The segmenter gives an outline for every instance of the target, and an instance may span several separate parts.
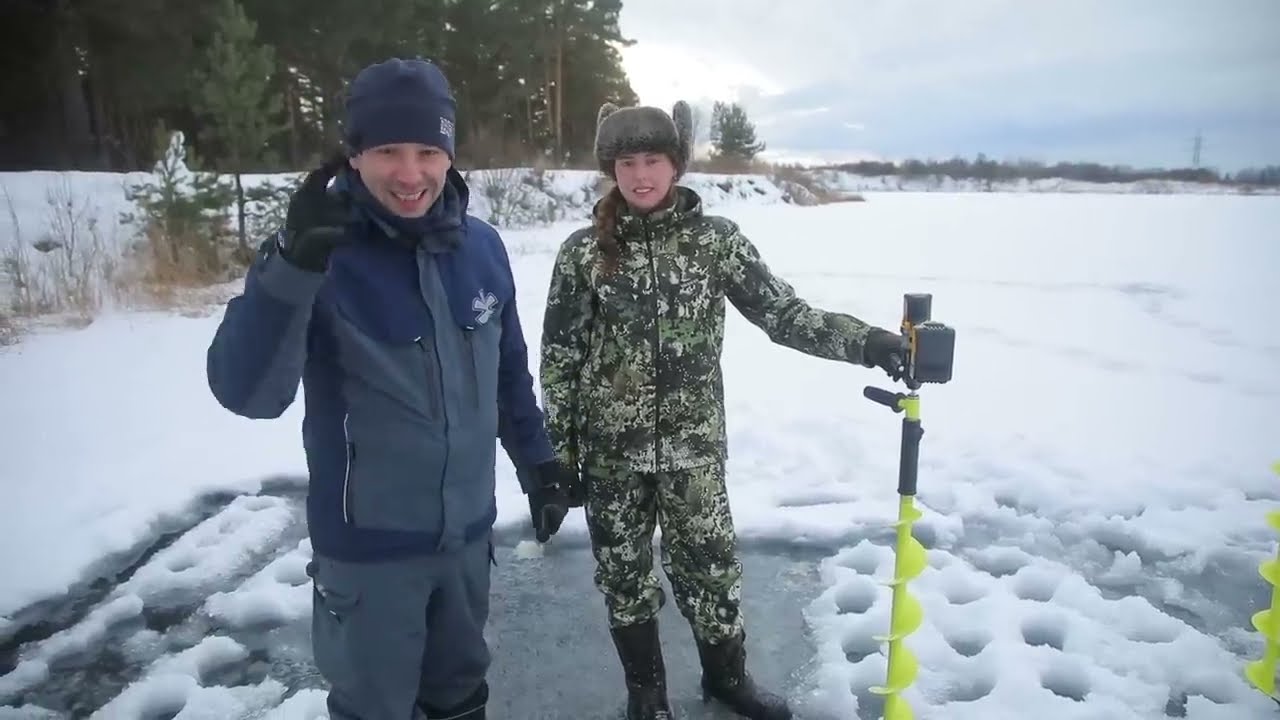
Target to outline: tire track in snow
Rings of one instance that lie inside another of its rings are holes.
[[[301,510],[294,501],[269,495],[245,496],[214,495],[200,499],[193,512],[198,521],[164,533],[145,545],[146,551],[112,576],[100,576],[82,594],[65,597],[58,608],[73,608],[59,616],[43,618],[30,626],[41,632],[27,631],[27,642],[14,636],[11,668],[0,677],[0,703],[21,705],[26,703],[62,707],[76,716],[95,707],[138,678],[145,662],[157,659],[174,646],[184,647],[207,635],[211,626],[197,613],[207,596],[221,585],[237,585],[241,577],[254,572],[278,553],[280,544],[291,531],[297,534]]]
[[[66,594],[41,601],[15,613],[10,623],[0,630],[0,677],[10,672],[16,667],[17,652],[20,647],[43,641],[81,622],[112,590],[126,582],[158,553],[164,550],[197,525],[220,510],[233,496],[225,494],[212,494],[198,498],[189,511],[162,524],[165,530],[125,552],[102,559],[83,581],[69,589]]]

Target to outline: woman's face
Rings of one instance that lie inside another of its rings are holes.
[[[615,172],[618,188],[629,205],[638,212],[647,212],[659,206],[667,198],[676,176],[676,170],[670,158],[664,153],[643,152],[619,156],[615,161]]]

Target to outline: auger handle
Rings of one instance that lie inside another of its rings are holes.
[[[889,408],[896,413],[903,410],[900,404],[905,397],[903,393],[898,393],[871,386],[866,386],[863,391],[864,396],[868,399]]]

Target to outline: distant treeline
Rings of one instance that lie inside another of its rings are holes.
[[[1280,165],[1252,168],[1233,173],[1223,173],[1207,168],[1150,168],[1144,169],[1084,162],[1061,162],[1050,164],[1027,160],[1009,161],[993,161],[980,154],[973,161],[957,157],[942,161],[910,159],[902,162],[865,161],[835,165],[826,167],[864,176],[884,176],[919,177],[938,176],[994,182],[1021,180],[1062,179],[1096,183],[1123,183],[1147,180],[1159,180],[1261,186],[1280,186]]]
[[[429,58],[444,67],[461,107],[457,126],[460,160],[474,167],[506,162],[590,165],[597,109],[604,100],[631,105],[637,99],[622,68],[618,46],[629,44],[617,27],[622,0],[361,0],[357,2],[298,0],[0,0],[0,170],[147,170],[163,155],[170,131],[181,130],[199,166],[234,172],[265,172],[302,168],[338,146],[346,86],[362,66],[392,56]]]

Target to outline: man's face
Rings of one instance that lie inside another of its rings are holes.
[[[449,157],[441,148],[415,143],[397,143],[368,148],[350,159],[351,166],[360,173],[362,179],[374,197],[391,212],[401,217],[412,218],[424,216],[442,191],[451,162]]]
[[[665,200],[675,180],[676,170],[669,157],[662,153],[637,153],[620,155],[615,162],[615,175],[619,189],[630,206],[642,212],[654,209]]]

